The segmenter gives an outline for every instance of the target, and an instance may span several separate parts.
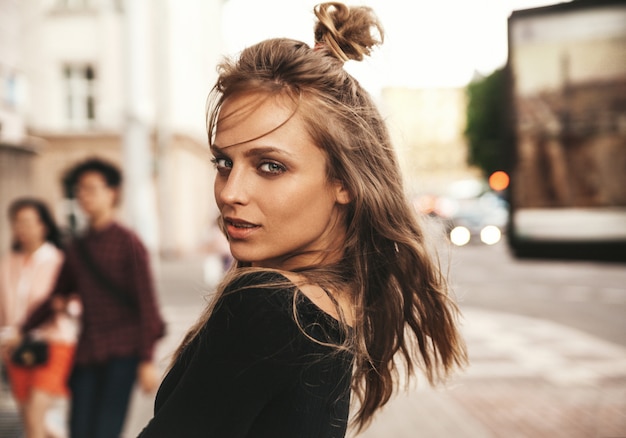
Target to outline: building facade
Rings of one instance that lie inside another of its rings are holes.
[[[468,150],[467,141],[464,134],[466,124],[467,104],[466,92],[464,88],[397,88],[383,88],[381,99],[392,140],[397,151],[409,193],[414,196],[429,195],[443,195],[451,185],[460,180],[480,178],[480,172],[467,164]]]
[[[19,48],[14,42],[19,40],[22,28],[21,12],[18,2],[2,0],[0,4],[0,244],[1,252],[10,246],[10,229],[6,213],[10,203],[15,198],[31,194],[33,188],[32,184],[33,164],[37,149],[36,142],[27,137],[25,122],[25,98],[26,80],[22,65],[23,61]]]
[[[59,222],[68,225],[67,216],[73,209],[67,200],[61,182],[64,173],[77,162],[89,157],[101,157],[119,164],[125,172],[124,203],[120,218],[139,232],[152,250],[167,254],[185,254],[198,249],[216,214],[211,188],[212,172],[205,128],[205,104],[207,95],[215,78],[215,66],[222,51],[220,24],[222,0],[26,0],[15,2],[1,0],[4,9],[10,9],[13,19],[2,14],[3,25],[18,17],[21,24],[14,32],[10,48],[19,58],[19,71],[27,90],[20,114],[24,140],[14,140],[21,145],[20,154],[28,156],[28,171],[16,171],[7,178],[3,172],[2,202],[7,203],[18,192],[5,192],[5,186],[20,186],[23,193],[41,197],[51,205]]]

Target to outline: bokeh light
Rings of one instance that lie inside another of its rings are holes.
[[[482,242],[488,245],[493,245],[497,243],[501,240],[502,234],[500,230],[497,226],[493,225],[488,225],[481,230],[480,237]]]
[[[496,171],[490,175],[488,182],[491,189],[496,191],[500,191],[505,190],[509,186],[510,180],[509,176],[506,172],[502,171]]]
[[[463,246],[470,242],[471,236],[469,229],[463,226],[457,226],[450,231],[450,239],[453,244],[457,246]]]

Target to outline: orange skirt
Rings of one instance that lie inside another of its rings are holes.
[[[28,399],[32,390],[35,389],[42,391],[54,396],[68,396],[69,394],[67,383],[72,368],[75,350],[75,345],[64,343],[57,343],[51,342],[49,345],[49,357],[48,361],[45,365],[29,369],[16,366],[9,361],[6,361],[6,367],[13,395],[18,403],[25,403]]]

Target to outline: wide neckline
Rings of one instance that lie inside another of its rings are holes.
[[[275,273],[275,274],[285,279],[292,285],[294,290],[298,292],[304,299],[307,303],[313,306],[316,310],[332,320],[335,323],[339,326],[345,325],[349,330],[353,330],[354,328],[351,324],[343,323],[337,318],[323,309],[318,305],[310,298],[290,279],[283,274],[278,272]],[[328,293],[323,287],[324,293]]]

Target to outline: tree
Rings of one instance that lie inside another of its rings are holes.
[[[507,132],[507,104],[506,75],[505,68],[500,68],[489,75],[473,81],[467,86],[466,91],[468,98],[465,135],[469,145],[469,154],[468,159],[469,163],[478,167],[488,176],[496,170],[501,170],[506,167],[505,158],[509,140]]]

